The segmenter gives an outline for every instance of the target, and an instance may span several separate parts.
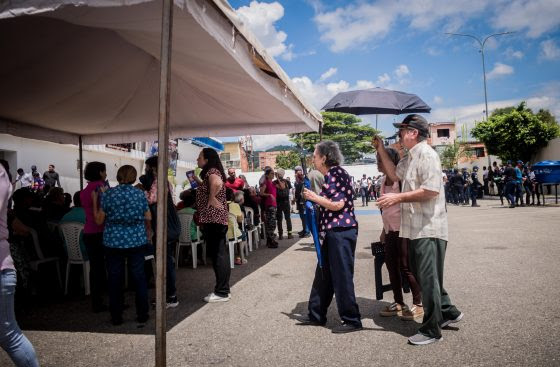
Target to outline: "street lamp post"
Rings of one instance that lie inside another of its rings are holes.
[[[490,38],[514,33],[515,32],[503,32],[489,35],[482,40],[476,36],[468,34],[452,33],[447,33],[444,34],[455,36],[459,36],[468,37],[476,40],[480,46],[480,51],[482,59],[483,76],[484,86],[485,110],[486,121],[488,121],[489,116],[488,115],[488,108],[487,89],[486,74],[485,67],[485,63],[484,48],[486,43]],[[490,155],[488,155],[488,165],[490,170],[491,164]]]

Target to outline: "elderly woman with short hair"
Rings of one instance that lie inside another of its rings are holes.
[[[319,230],[323,242],[321,247],[323,262],[323,269],[317,267],[310,295],[308,310],[310,314],[299,321],[306,325],[325,325],[327,311],[334,294],[342,324],[333,329],[332,333],[346,333],[362,329],[361,317],[355,296],[353,278],[354,270],[355,252],[358,230],[358,224],[354,213],[352,181],[347,171],[342,168],[342,155],[337,144],[332,141],[324,141],[316,145],[313,157],[314,167],[325,176],[325,183],[319,195],[310,190],[305,189],[303,194],[306,200],[314,202],[319,207]]]
[[[133,186],[137,177],[137,171],[133,166],[124,165],[117,171],[117,180],[119,185],[106,191],[101,198],[101,208],[97,208],[97,191],[93,195],[93,208],[97,225],[105,223],[103,241],[105,248],[108,274],[109,294],[111,321],[114,325],[122,325],[123,299],[123,289],[125,269],[125,260],[127,260],[136,289],[136,305],[137,321],[144,324],[148,319],[148,295],[144,267],[145,246],[151,236],[151,215],[146,197],[141,190]]]

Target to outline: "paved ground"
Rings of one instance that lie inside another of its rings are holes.
[[[211,268],[203,266],[195,270],[185,267],[180,268],[178,275],[180,306],[169,312],[168,366],[279,366],[470,365],[502,365],[543,366],[560,365],[560,317],[556,306],[560,298],[558,263],[560,259],[560,208],[554,206],[507,209],[498,205],[499,201],[481,201],[481,208],[449,207],[450,239],[446,260],[445,285],[455,303],[466,315],[463,322],[443,332],[444,341],[429,346],[417,347],[406,345],[406,337],[415,333],[416,323],[378,317],[378,310],[393,299],[388,291],[384,301],[374,301],[373,261],[368,244],[378,238],[382,221],[370,205],[367,212],[359,208],[360,234],[356,257],[356,291],[366,330],[346,335],[333,335],[329,329],[338,322],[334,301],[329,313],[327,328],[297,326],[293,316],[305,312],[316,260],[310,240],[282,242],[279,250],[260,248],[249,256],[249,264],[236,268],[232,273],[233,301],[222,304],[206,304],[200,299],[211,290],[213,279]],[[35,346],[43,366],[153,366],[153,322],[139,329],[133,321],[133,309],[128,310],[122,327],[113,327],[108,324],[108,315],[94,315],[88,312],[88,300],[76,294],[66,299],[54,297],[41,303],[20,307],[18,317],[25,332]],[[0,352],[0,366],[10,365],[5,354]]]

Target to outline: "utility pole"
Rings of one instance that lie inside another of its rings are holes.
[[[457,36],[468,37],[476,40],[479,44],[480,48],[479,52],[481,53],[482,61],[483,74],[484,88],[485,110],[486,121],[488,121],[489,115],[488,110],[487,87],[486,75],[485,66],[485,59],[484,48],[487,42],[490,38],[499,36],[504,35],[512,34],[516,32],[503,32],[499,33],[493,34],[485,37],[482,41],[479,37],[472,35],[468,34],[454,33],[444,33],[448,35]],[[488,164],[491,168],[491,161],[489,153],[488,155]]]

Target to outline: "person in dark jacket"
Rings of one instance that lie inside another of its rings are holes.
[[[472,202],[471,206],[474,207],[478,207],[481,206],[477,204],[477,198],[478,192],[482,185],[480,182],[478,178],[478,166],[474,166],[471,175],[471,180],[472,182],[470,186],[471,201]]]

